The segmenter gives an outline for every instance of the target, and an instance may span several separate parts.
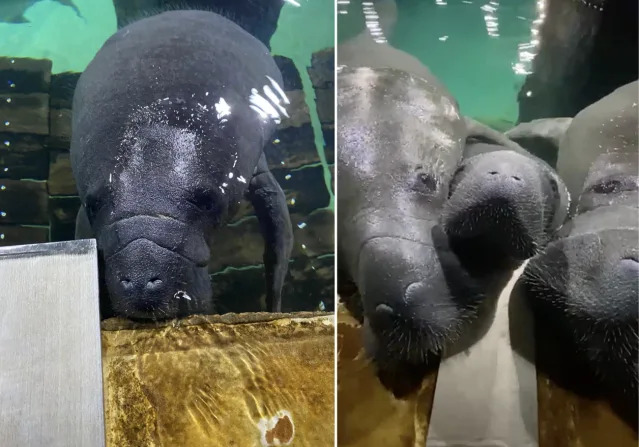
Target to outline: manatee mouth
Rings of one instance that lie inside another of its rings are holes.
[[[453,248],[461,258],[468,258],[474,256],[481,258],[498,256],[502,258],[522,261],[533,256],[538,251],[538,241],[542,236],[532,234],[518,210],[508,199],[491,198],[456,213],[449,214],[445,223],[445,231],[449,238]]]
[[[474,318],[476,308],[483,298],[474,282],[460,266],[454,254],[442,244],[447,240],[443,232],[433,229],[429,235],[427,243],[391,237],[381,237],[369,240],[363,247],[360,257],[358,286],[362,296],[365,322],[364,339],[367,353],[379,367],[392,369],[402,363],[417,365],[428,363],[443,350],[446,345],[455,341],[466,324]],[[384,270],[380,272],[380,265],[384,265]]]
[[[212,310],[212,292],[207,267],[198,267],[181,256],[154,243],[145,239],[140,238],[131,242],[124,248],[105,260],[105,280],[109,294],[110,303],[115,314],[133,319],[148,320],[159,320],[175,318],[197,313],[206,313]]]
[[[104,258],[104,277],[108,291],[110,306],[116,315],[139,320],[158,320],[175,318],[197,313],[208,313],[212,311],[212,292],[208,271],[209,249],[203,237],[186,224],[175,219],[146,216],[136,216],[117,221],[105,227],[100,231],[98,241]]]

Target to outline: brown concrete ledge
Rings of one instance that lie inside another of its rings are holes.
[[[267,446],[276,445],[319,446],[332,445],[334,433],[334,316],[329,313],[300,312],[288,314],[257,313],[198,316],[176,321],[154,324],[141,324],[118,319],[103,321],[102,346],[107,445],[116,447],[167,446]]]

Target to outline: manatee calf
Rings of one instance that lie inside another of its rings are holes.
[[[638,370],[639,280],[639,212],[637,201],[637,187],[639,182],[635,139],[634,153],[605,153],[598,156],[588,173],[576,210],[577,214],[560,229],[557,240],[550,243],[545,250],[530,260],[520,281],[528,301],[534,309],[540,330],[562,349],[572,354],[602,382],[609,397],[636,412]],[[636,416],[629,416],[632,424],[636,424]]]
[[[554,171],[545,162],[530,154],[503,135],[474,121],[467,119],[468,132],[463,160],[455,172],[450,186],[449,197],[443,208],[442,225],[450,240],[451,246],[466,268],[474,274],[483,275],[495,272],[513,270],[523,261],[533,256],[549,239],[552,234],[566,219],[570,199],[564,184]]]
[[[438,221],[453,173],[462,156],[465,128],[452,98],[438,83],[390,68],[345,67],[338,74],[338,148],[337,173],[339,181],[338,206],[338,258],[340,273],[349,276],[357,286],[363,302],[365,345],[380,371],[406,369],[406,365],[422,365],[460,335],[465,322],[473,318],[482,295],[449,249]]]
[[[214,230],[233,214],[245,194],[254,206],[265,241],[264,259],[267,285],[267,307],[274,311],[280,310],[281,291],[292,246],[292,231],[284,194],[267,167],[263,149],[273,133],[288,100],[281,89],[282,76],[265,46],[237,25],[213,13],[198,11],[169,11],[126,26],[108,39],[78,80],[73,102],[71,161],[82,205],[78,215],[76,237],[96,237],[109,299],[102,299],[102,316],[114,314],[141,319],[168,318],[212,310],[212,292],[207,267],[210,256],[215,255]]]

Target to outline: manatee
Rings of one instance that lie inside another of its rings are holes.
[[[29,21],[24,16],[25,11],[40,0],[3,0],[0,4],[0,21],[11,23],[25,23]],[[72,0],[52,0],[55,2],[70,8],[80,17],[82,17],[78,8]]]
[[[508,138],[538,157],[545,161],[551,166],[555,167],[561,139],[573,120],[569,117],[562,118],[553,118],[539,119],[528,122],[521,123],[505,132],[505,134]]]
[[[339,183],[337,215],[338,235],[338,259],[340,274],[351,278],[362,296],[366,350],[381,372],[428,364],[449,343],[458,338],[466,322],[473,319],[483,295],[448,247],[446,237],[438,224],[438,219],[447,196],[449,183],[456,166],[462,158],[465,128],[453,99],[438,83],[392,68],[345,67],[338,74],[338,147],[337,172]]]
[[[569,362],[584,365],[583,369],[600,382],[607,397],[624,412],[630,411],[635,416],[627,416],[632,424],[636,425],[638,367],[639,283],[639,212],[637,200],[637,187],[639,183],[637,141],[635,136],[633,151],[626,153],[603,153],[596,158],[586,176],[582,193],[576,205],[576,214],[559,231],[556,238],[540,253],[530,260],[520,280],[526,299],[534,310],[539,329],[561,349],[577,359]]]
[[[448,199],[444,205],[442,215],[442,225],[450,241],[451,246],[466,268],[474,274],[481,276],[497,272],[514,270],[523,261],[533,256],[549,239],[565,220],[570,200],[565,186],[554,170],[543,161],[529,153],[503,135],[472,120],[467,119],[467,134],[463,160],[457,168],[451,181]]]
[[[639,83],[635,81],[617,89],[605,97],[582,110],[575,117],[561,139],[557,162],[557,171],[564,181],[572,197],[578,197],[588,172],[593,162],[603,152],[627,152],[636,147],[639,115],[637,106],[639,91]],[[574,214],[578,201],[572,202],[570,214]]]
[[[243,196],[251,200],[265,241],[266,306],[275,312],[281,308],[281,291],[292,246],[292,229],[283,192],[268,168],[263,150],[286,111],[281,74],[265,46],[233,22],[213,13],[200,11],[170,11],[125,26],[108,39],[79,78],[73,100],[71,162],[82,205],[77,217],[76,238],[96,237],[108,299],[102,299],[102,316],[114,314],[136,319],[160,319],[213,311],[212,292],[207,266],[211,256],[215,254],[214,230],[233,216]]]

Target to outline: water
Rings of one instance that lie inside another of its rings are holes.
[[[284,89],[291,102],[278,130],[265,151],[272,172],[285,192],[294,231],[295,241],[283,294],[283,311],[320,310],[332,311],[333,305],[333,190],[330,166],[332,162],[332,109],[325,106],[319,115],[315,97],[333,94],[326,84],[315,90],[308,72],[314,54],[333,45],[334,17],[332,6],[322,1],[293,1],[247,2],[244,8],[228,1],[193,0],[189,2],[98,0],[3,0],[0,6],[0,57],[3,57],[0,114],[0,246],[65,240],[74,238],[75,216],[80,203],[69,161],[71,100],[77,79],[108,37],[118,30],[119,26],[175,5],[220,10],[269,45],[284,78]],[[249,203],[243,203],[238,214],[216,233],[214,255],[209,266],[218,312],[259,310],[264,298],[263,240]],[[332,80],[332,73],[322,66],[317,76]],[[330,53],[314,62],[325,65],[330,63]],[[12,71],[16,63],[27,71]],[[263,99],[266,94],[257,86]]]
[[[495,0],[399,0],[396,7],[386,6],[392,2],[373,2],[373,8],[382,8],[381,12],[387,22],[383,25],[386,40],[389,44],[414,56],[425,65],[444,83],[459,102],[462,113],[497,127],[508,127],[517,121],[517,94],[523,83],[525,75],[530,73],[530,57],[536,53],[538,12],[535,0],[522,0],[515,2],[502,2]],[[338,31],[340,43],[346,41],[365,29],[366,18],[360,2],[344,2],[340,4]]]

